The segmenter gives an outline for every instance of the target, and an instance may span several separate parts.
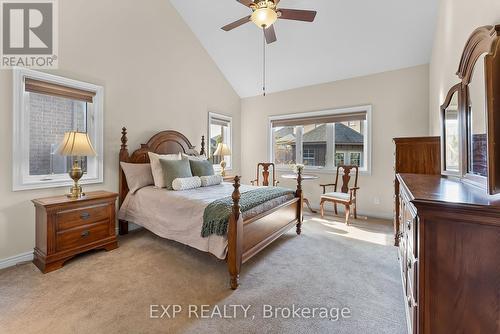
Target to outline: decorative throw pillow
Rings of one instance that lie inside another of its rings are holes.
[[[196,176],[192,177],[182,178],[177,178],[172,181],[172,186],[173,190],[179,191],[182,190],[186,190],[193,189],[201,187],[202,182],[201,181],[200,177]]]
[[[207,157],[204,155],[196,155],[198,156],[192,155],[188,155],[184,153],[182,153],[182,158],[188,159],[191,160],[202,161],[207,160]]]
[[[217,185],[222,183],[223,179],[221,175],[212,175],[210,176],[204,176],[200,177],[201,181],[201,186],[204,187],[210,186]]]
[[[166,186],[164,175],[162,167],[160,163],[160,159],[169,160],[182,160],[180,153],[176,154],[160,155],[152,152],[148,152],[149,157],[151,165],[151,167],[154,183],[157,188],[165,188]]]
[[[207,176],[214,175],[214,169],[212,163],[208,160],[189,160],[190,165],[192,174],[195,176]]]
[[[172,182],[177,178],[187,178],[193,176],[191,172],[189,161],[185,159],[177,160],[172,160],[160,159],[160,163],[162,167],[164,177],[165,185],[166,189],[172,190]]]
[[[129,191],[133,194],[138,190],[144,187],[155,184],[154,183],[152,172],[150,164],[136,164],[132,163],[120,162],[121,167],[125,175]]]

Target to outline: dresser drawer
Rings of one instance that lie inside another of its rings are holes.
[[[57,251],[60,251],[70,249],[81,246],[100,240],[109,236],[109,220],[96,223],[82,226],[74,229],[57,232],[56,239],[56,245]]]
[[[107,219],[109,216],[109,204],[102,204],[93,206],[77,208],[58,212],[56,215],[56,219],[57,231],[61,231],[71,229],[79,226],[86,225]]]
[[[410,253],[409,255],[408,253],[406,262],[407,291],[407,295],[411,295],[415,301],[417,298],[417,274],[418,270],[417,269],[418,263],[415,259]]]
[[[407,265],[407,254],[406,245],[407,241],[405,237],[404,237],[400,239],[399,246],[399,255],[401,271],[402,271],[403,285],[406,286]]]
[[[413,297],[411,296],[407,296],[406,300],[407,304],[408,316],[408,332],[409,334],[413,334],[417,333],[418,307]]]

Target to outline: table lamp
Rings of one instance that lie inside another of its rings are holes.
[[[67,196],[70,198],[76,199],[85,196],[78,182],[83,175],[83,172],[78,162],[78,157],[89,156],[96,156],[96,153],[92,145],[89,137],[87,133],[71,131],[66,133],[57,151],[57,154],[74,157],[74,161],[71,169],[68,175],[74,180],[74,185],[70,188],[70,192]]]
[[[231,156],[231,151],[227,144],[221,143],[219,143],[215,152],[214,151],[214,156],[218,156],[222,157],[222,160],[220,163],[221,169],[221,176],[225,176],[225,171],[226,163],[223,159],[224,159],[224,156]]]

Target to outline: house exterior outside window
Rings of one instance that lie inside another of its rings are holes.
[[[336,153],[335,156],[335,166],[345,165],[345,153]]]
[[[334,171],[338,165],[346,165],[350,164],[359,166],[361,171],[370,173],[371,137],[371,106],[363,106],[350,108],[290,115],[276,116],[270,117],[270,159],[281,169],[288,169],[292,163],[303,163],[307,169]]]
[[[349,164],[351,165],[358,166],[358,167],[362,165],[361,162],[361,153],[350,153],[350,160]]]

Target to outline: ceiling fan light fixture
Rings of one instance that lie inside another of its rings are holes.
[[[278,19],[278,15],[275,10],[274,10],[270,8],[258,8],[252,13],[251,18],[252,22],[253,22],[260,28],[267,28],[274,24],[277,20]]]

